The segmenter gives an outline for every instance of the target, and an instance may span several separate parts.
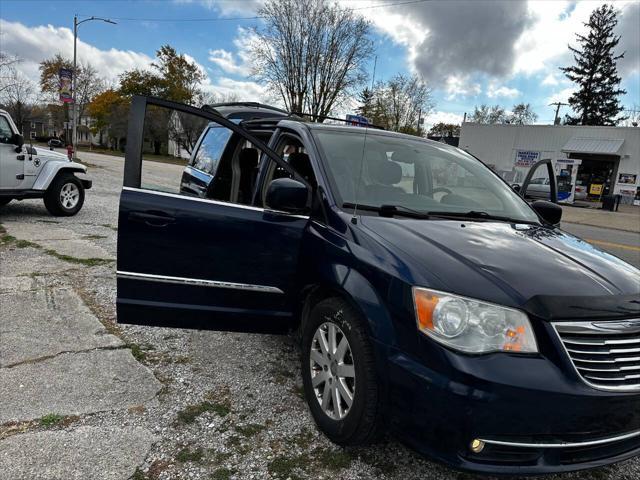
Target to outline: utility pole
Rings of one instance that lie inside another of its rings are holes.
[[[373,70],[371,87],[371,91],[373,91],[374,87],[375,80],[375,76],[377,63],[377,54],[374,59],[374,65]]]
[[[553,106],[555,105],[557,107],[555,112],[554,125],[558,125],[559,123],[559,110],[561,106],[568,106],[569,104],[561,102],[555,102],[550,104],[549,105],[549,106]]]
[[[77,75],[77,33],[79,25],[85,22],[97,20],[116,25],[117,23],[108,19],[92,16],[83,20],[78,21],[77,13],[74,17],[74,48],[73,63],[72,86],[72,103],[73,107],[72,124],[72,135],[73,157],[74,161],[77,157],[77,120],[78,110],[76,101],[77,99],[76,95]]]

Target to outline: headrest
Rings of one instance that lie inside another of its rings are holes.
[[[386,160],[381,160],[370,163],[370,171],[374,181],[380,184],[387,185],[392,185],[401,181],[402,177],[402,169],[398,163]]]
[[[239,156],[239,160],[240,168],[244,169],[247,168],[255,168],[258,164],[259,157],[258,150],[254,148],[243,148],[240,152]]]
[[[289,154],[288,161],[291,167],[295,169],[301,176],[307,180],[313,178],[313,171],[309,157],[306,153],[298,152],[293,153]]]

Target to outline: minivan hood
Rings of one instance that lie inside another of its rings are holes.
[[[444,220],[417,220],[405,218],[385,218],[362,215],[360,224],[390,250],[403,251],[397,255],[407,264],[401,269],[409,274],[412,283],[506,305],[522,306],[536,296],[588,296],[637,295],[640,291],[640,270],[576,237],[557,229],[525,224],[511,224],[503,222]]]

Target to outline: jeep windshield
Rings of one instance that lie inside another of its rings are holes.
[[[538,223],[538,216],[511,188],[479,161],[463,151],[443,144],[414,139],[369,129],[365,136],[365,129],[332,130],[322,127],[311,130],[324,155],[338,203],[345,208],[352,208],[355,204],[386,210],[394,207],[398,213],[413,211],[423,213],[425,219],[444,217],[449,213],[456,218],[467,216],[472,219],[492,219],[528,223]]]

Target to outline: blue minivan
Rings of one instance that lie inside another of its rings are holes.
[[[640,270],[559,229],[561,208],[545,200],[529,204],[485,164],[463,151],[438,142],[372,128],[306,122],[301,118],[260,104],[229,104],[196,108],[151,97],[134,97],[131,107],[119,216],[117,274],[117,315],[120,323],[168,327],[274,333],[299,332],[304,393],[317,426],[337,445],[358,445],[371,442],[388,432],[422,454],[461,470],[504,474],[534,474],[584,469],[628,459],[640,453]],[[175,190],[161,187],[160,175],[145,183],[142,150],[149,135],[144,114],[161,108],[173,110],[171,121],[185,131],[181,114],[200,118],[202,131],[183,166],[171,166],[179,177]]]

